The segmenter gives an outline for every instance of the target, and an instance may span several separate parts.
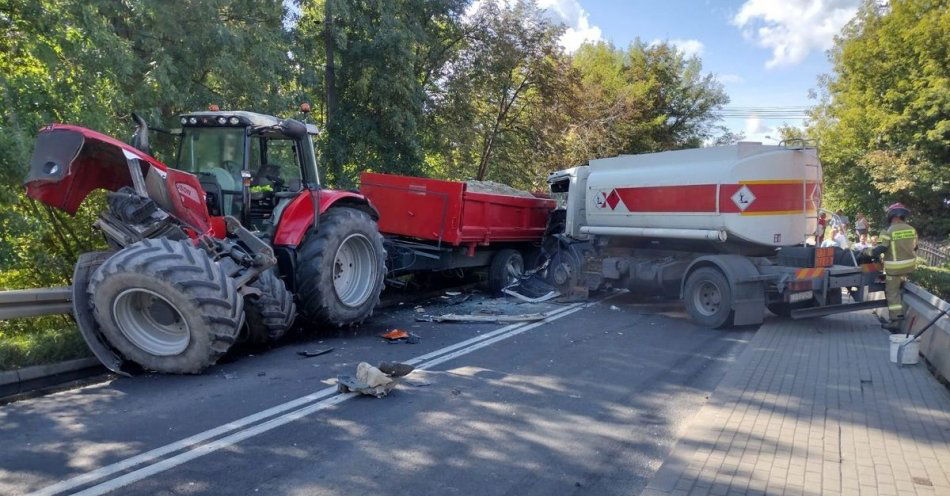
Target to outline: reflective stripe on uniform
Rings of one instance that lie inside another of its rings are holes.
[[[903,310],[903,306],[900,304],[897,304],[893,305],[888,305],[888,310],[894,312],[898,312]]]
[[[884,233],[886,234],[881,234],[879,237],[879,244],[883,244],[886,242],[890,241],[891,237],[888,234]]]
[[[893,232],[891,237],[895,240],[916,238],[916,232],[912,229],[908,229],[906,230],[902,230]]]
[[[884,267],[885,271],[892,270],[897,270],[909,268],[914,268],[916,263],[916,259],[908,259],[904,260],[898,260],[896,261],[884,260]]]

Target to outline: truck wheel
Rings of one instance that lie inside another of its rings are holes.
[[[723,274],[717,269],[710,267],[701,267],[690,274],[687,280],[685,290],[685,302],[687,310],[693,320],[699,324],[707,327],[716,328],[728,327],[731,323],[732,313],[732,295],[729,283]]]
[[[303,317],[311,323],[338,326],[358,324],[372,314],[373,308],[377,305],[383,285],[386,255],[376,223],[364,212],[348,207],[336,207],[321,216],[319,227],[316,231],[310,233],[300,249],[298,257],[299,263],[297,272],[299,309]]]
[[[242,299],[236,290],[235,281],[203,251],[191,245],[190,241],[173,241],[160,237],[136,242],[116,253],[95,271],[88,286],[91,308],[102,333],[110,344],[126,358],[149,370],[170,373],[197,373],[216,362],[234,343],[244,318]]]
[[[249,341],[256,344],[262,344],[276,341],[283,337],[290,328],[296,315],[296,307],[293,296],[286,288],[284,281],[279,278],[272,268],[264,272],[250,286],[261,291],[260,296],[252,295],[245,298],[245,310]]]
[[[522,255],[518,250],[512,249],[502,249],[493,256],[489,267],[488,276],[488,285],[489,289],[492,294],[500,295],[503,289],[516,281],[524,272],[524,259]]]

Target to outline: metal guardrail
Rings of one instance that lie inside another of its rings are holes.
[[[70,287],[53,287],[22,290],[0,291],[0,320],[70,313],[72,309],[72,291]]]

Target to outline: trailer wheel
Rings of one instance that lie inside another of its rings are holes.
[[[492,258],[488,273],[488,284],[490,292],[497,295],[501,294],[503,289],[508,286],[517,281],[518,278],[523,275],[525,266],[523,256],[518,250],[510,249],[502,249],[495,254]]]
[[[160,238],[142,240],[119,251],[95,271],[88,286],[91,309],[103,335],[110,344],[126,358],[149,370],[170,373],[197,373],[216,362],[234,343],[244,318],[243,301],[236,289],[235,281],[203,251],[191,245],[190,241],[176,241]]]
[[[262,344],[276,341],[283,337],[290,328],[296,315],[296,307],[293,296],[286,288],[285,284],[277,275],[273,268],[262,273],[255,282],[249,285],[262,293],[258,296],[249,296],[245,298],[245,310],[249,341],[256,344]]]
[[[711,267],[701,267],[691,273],[688,278],[685,286],[684,301],[688,312],[693,320],[699,324],[707,327],[716,328],[728,327],[731,323],[732,317],[732,295],[731,288],[727,279],[719,270]]]
[[[364,212],[348,207],[335,207],[321,216],[319,228],[309,234],[299,251],[297,275],[298,289],[297,293],[299,310],[306,320],[316,325],[323,324],[338,326],[358,324],[370,316],[379,299],[386,270],[385,266],[386,254],[376,223]]]

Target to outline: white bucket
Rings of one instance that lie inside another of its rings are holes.
[[[895,334],[890,336],[890,361],[893,363],[898,363],[898,350],[901,345],[905,343],[909,343],[904,348],[901,359],[903,364],[916,364],[919,360],[919,340],[915,340],[912,336],[909,337],[905,334]]]

